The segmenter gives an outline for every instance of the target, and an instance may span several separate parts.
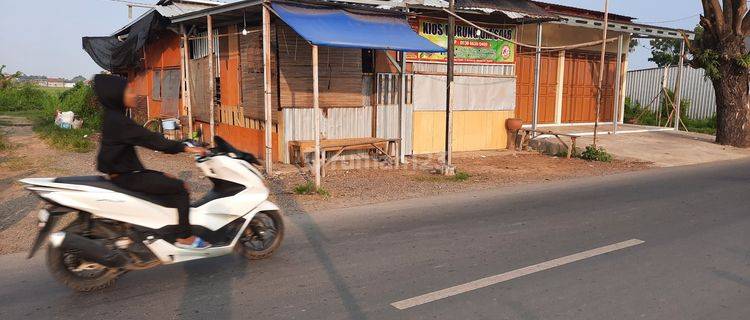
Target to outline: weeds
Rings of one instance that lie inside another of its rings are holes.
[[[580,157],[585,160],[589,161],[610,162],[613,160],[613,156],[610,154],[602,147],[597,148],[592,145],[588,145],[590,146],[586,146],[585,150],[581,153]]]
[[[300,195],[306,195],[317,194],[326,197],[330,196],[330,193],[322,187],[316,188],[315,184],[311,181],[309,181],[304,184],[294,187],[294,193]]]
[[[469,180],[470,176],[471,175],[465,172],[460,171],[455,173],[455,175],[451,177],[454,181],[459,182],[461,182]]]
[[[561,149],[558,152],[553,155],[554,156],[560,158],[567,158],[568,154],[567,150]],[[575,147],[574,149],[573,147],[571,158],[580,158],[581,156],[581,152],[579,148]]]
[[[63,150],[85,153],[94,149],[95,144],[90,138],[95,131],[87,128],[77,129],[63,129],[57,126],[53,123],[36,123],[34,126],[34,130],[40,137],[43,140],[53,147]]]
[[[53,108],[58,101],[56,96],[46,91],[35,85],[27,84],[23,84],[19,85],[12,85],[0,90],[0,111],[43,110],[49,108]]]
[[[419,182],[431,182],[435,183],[444,182],[461,182],[468,181],[471,176],[468,172],[458,171],[454,176],[448,176],[440,174],[435,174],[417,175],[413,177],[413,180]]]
[[[101,124],[101,110],[98,105],[95,95],[91,87],[83,83],[78,83],[72,88],[63,91],[59,90],[50,90],[29,84],[14,85],[0,90],[0,112],[25,117],[32,121],[34,129],[44,141],[56,148],[76,152],[89,152],[95,147],[95,143],[90,139],[91,135],[97,132]],[[72,111],[83,120],[83,127],[79,129],[64,129],[57,127],[54,123],[55,115],[57,110],[66,111]]]
[[[0,132],[0,151],[4,151],[10,149],[11,149],[12,146],[11,145],[6,139],[3,132],[1,130]]]
[[[634,101],[628,97],[625,101],[625,122],[630,123],[655,126],[659,125],[659,113],[660,111],[663,126],[673,107],[667,105],[666,101],[662,100],[658,113],[647,109],[639,103]],[[683,99],[680,104],[680,109],[681,119],[688,131],[701,133],[715,135],[717,123],[715,114],[711,117],[704,119],[694,119],[687,117],[690,101]],[[674,97],[672,92],[669,92],[670,98]]]

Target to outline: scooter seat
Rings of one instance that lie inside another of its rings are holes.
[[[93,176],[81,176],[59,177],[54,180],[55,183],[59,183],[80,185],[84,185],[108,190],[132,196],[158,205],[168,207],[173,205],[159,195],[156,195],[132,191],[117,186],[103,176],[99,175],[95,175]]]

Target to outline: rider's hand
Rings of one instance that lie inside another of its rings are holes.
[[[184,150],[185,152],[190,153],[197,154],[202,156],[206,156],[208,154],[208,150],[204,148],[200,147],[192,146],[186,146]]]

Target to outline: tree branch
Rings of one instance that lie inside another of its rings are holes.
[[[708,5],[707,11],[708,10],[710,14],[705,17],[714,22],[713,26],[716,27],[714,31],[718,38],[725,29],[725,20],[721,5],[718,0],[703,0],[704,6]]]
[[[734,9],[733,14],[734,15],[733,19],[734,23],[733,22],[733,27],[735,34],[744,36],[743,28],[744,20],[746,16],[748,10],[747,8],[747,4],[746,0],[736,0]]]
[[[750,35],[750,14],[746,13],[746,14],[742,21],[741,30],[741,35],[744,37],[748,37],[746,36]]]

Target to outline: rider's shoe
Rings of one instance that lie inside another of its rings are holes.
[[[174,245],[180,248],[187,249],[205,249],[211,247],[211,244],[207,242],[199,237],[196,236],[193,242],[189,244],[184,244],[179,242],[175,242]]]

